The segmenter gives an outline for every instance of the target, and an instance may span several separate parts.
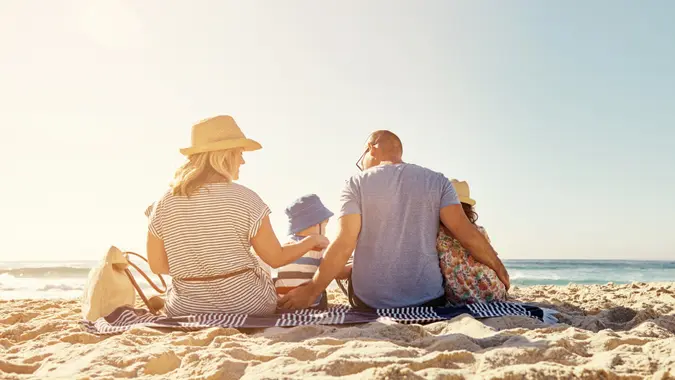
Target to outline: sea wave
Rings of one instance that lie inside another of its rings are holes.
[[[6,274],[14,277],[29,278],[43,278],[47,277],[56,278],[60,278],[87,277],[91,268],[62,266],[56,266],[54,267],[29,267],[6,269],[0,269],[0,275]]]
[[[523,286],[540,285],[567,285],[571,283],[584,285],[589,284],[605,284],[610,282],[618,284],[624,284],[634,282],[658,282],[662,281],[666,282],[675,280],[675,271],[669,271],[665,270],[659,271],[587,271],[579,270],[577,271],[553,271],[549,272],[533,271],[511,271],[510,276],[511,284]]]
[[[675,269],[675,261],[648,261],[626,260],[504,260],[505,266],[509,269],[544,270],[564,270],[569,269],[578,270],[582,269],[603,270],[620,270],[624,269],[639,270],[649,270],[653,269],[660,270],[671,270]]]
[[[553,281],[561,279],[560,275],[556,273],[529,273],[521,271],[514,271],[509,274],[510,280],[519,280],[523,279],[536,280],[549,280]]]
[[[46,292],[54,293],[63,292],[72,292],[76,291],[83,292],[87,284],[87,278],[37,278],[15,277],[7,272],[0,275],[0,289],[3,293],[16,292],[42,294]],[[138,283],[144,291],[153,289],[150,285],[141,278],[137,278]]]
[[[78,285],[58,284],[46,284],[46,285],[35,290],[38,291],[67,291],[80,290],[84,290],[85,286],[85,284]]]
[[[634,282],[632,281],[608,281],[595,279],[577,280],[572,281],[568,279],[545,280],[537,279],[530,279],[524,278],[522,279],[514,280],[510,282],[511,286],[524,286],[547,285],[554,285],[565,286],[571,284],[585,285],[602,284],[606,284],[610,282],[617,284],[624,284]]]
[[[515,286],[583,284],[604,284],[609,282],[620,283],[660,281],[675,281],[675,261],[609,261],[587,260],[503,260],[510,275],[511,284]],[[19,298],[70,298],[79,297],[85,289],[89,272],[98,262],[89,261],[67,262],[52,262],[0,262],[0,298],[6,299]],[[138,275],[132,270],[136,279],[143,290],[152,293],[152,288]],[[144,271],[151,276],[151,272],[144,263],[139,263]],[[165,279],[170,283],[170,278]]]

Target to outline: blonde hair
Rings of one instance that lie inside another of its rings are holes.
[[[176,196],[190,196],[215,177],[222,177],[225,182],[229,183],[233,181],[232,174],[236,169],[237,160],[243,150],[240,148],[199,153],[188,156],[186,162],[175,172],[174,179],[171,185],[172,189],[172,194]]]

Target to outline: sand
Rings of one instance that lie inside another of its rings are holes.
[[[80,303],[75,300],[26,300],[0,301],[0,379],[55,378],[69,379],[88,378],[155,378],[206,379],[335,377],[389,379],[525,379],[573,378],[594,379],[675,379],[675,283],[638,283],[629,285],[557,286],[538,286],[511,290],[512,299],[538,303],[559,310],[560,324],[548,325],[523,317],[507,317],[478,321],[466,315],[424,326],[377,323],[347,327],[316,326],[280,328],[243,332],[234,329],[214,328],[191,333],[175,332],[166,333],[148,328],[138,328],[120,335],[104,338],[84,332],[78,324]],[[333,292],[332,302],[345,300]]]

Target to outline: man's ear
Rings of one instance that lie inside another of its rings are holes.
[[[379,155],[379,149],[380,151],[379,142],[378,144],[374,144],[368,143],[369,147],[369,151],[372,157],[378,157]]]

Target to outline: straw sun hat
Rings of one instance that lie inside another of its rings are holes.
[[[465,203],[472,206],[476,204],[476,201],[470,197],[470,190],[468,182],[464,181],[460,181],[456,179],[452,179],[451,182],[456,192],[461,203]]]
[[[203,120],[192,126],[191,139],[191,146],[179,150],[183,155],[188,156],[199,153],[237,148],[242,148],[246,151],[254,151],[263,148],[258,142],[247,138],[242,132],[232,117],[225,115],[222,115]]]

